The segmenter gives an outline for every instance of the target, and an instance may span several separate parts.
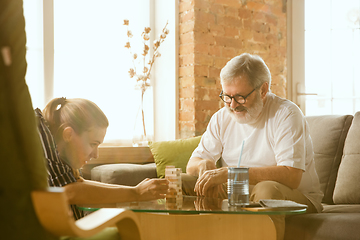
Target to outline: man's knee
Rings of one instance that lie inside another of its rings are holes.
[[[282,184],[275,181],[262,181],[255,185],[251,193],[250,197],[250,201],[258,202],[261,199],[285,199],[285,197],[283,193],[283,187],[287,188],[286,186]]]

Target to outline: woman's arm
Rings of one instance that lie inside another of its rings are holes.
[[[168,181],[165,179],[145,179],[135,187],[131,186],[127,186],[112,184],[108,184],[94,181],[86,180],[80,182],[76,182],[65,185],[64,187],[70,204],[87,204],[110,203],[122,202],[139,201],[151,200],[155,199],[164,198],[166,193],[168,189]]]

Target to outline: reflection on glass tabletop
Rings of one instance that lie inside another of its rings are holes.
[[[296,207],[290,208],[289,207],[283,208],[267,208],[261,207],[259,203],[250,203],[250,205],[244,206],[229,206],[227,199],[191,196],[183,196],[179,198],[159,199],[150,201],[132,202],[105,204],[93,204],[79,205],[77,208],[88,211],[95,211],[101,208],[125,208],[133,210],[135,212],[152,212],[180,214],[218,213],[227,214],[265,214],[269,215],[278,214],[287,214],[285,215],[297,214],[306,212],[306,208],[300,208]]]

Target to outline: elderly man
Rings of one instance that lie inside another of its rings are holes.
[[[291,200],[308,206],[307,212],[318,212],[322,210],[321,202],[322,196],[313,158],[313,151],[312,144],[307,123],[300,109],[290,101],[279,97],[270,92],[271,76],[270,72],[264,61],[258,56],[245,53],[230,60],[222,70],[220,74],[222,89],[220,96],[226,106],[213,115],[206,130],[198,146],[194,151],[187,165],[187,174],[193,176],[193,180],[184,178],[184,194],[195,194],[205,196],[217,196],[221,194],[224,198],[223,185],[227,182],[227,166],[237,166],[243,140],[244,144],[241,160],[241,166],[249,168],[250,200],[256,202],[260,199],[282,199]],[[275,217],[274,220],[277,231],[278,239],[282,239],[284,232],[284,217]],[[216,168],[216,161],[221,161],[221,168]]]

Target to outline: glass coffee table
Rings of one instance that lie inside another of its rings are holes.
[[[129,209],[136,213],[139,218],[143,239],[148,240],[162,239],[181,240],[200,239],[213,240],[224,239],[228,240],[235,239],[259,239],[276,240],[276,230],[270,215],[288,215],[301,214],[306,212],[306,208],[297,207],[291,208],[264,208],[257,204],[252,204],[246,207],[233,207],[228,205],[227,199],[212,198],[192,196],[183,196],[179,199],[160,199],[151,201],[88,205],[78,206],[81,209],[87,211],[95,211],[101,208],[122,208]]]

